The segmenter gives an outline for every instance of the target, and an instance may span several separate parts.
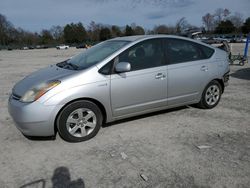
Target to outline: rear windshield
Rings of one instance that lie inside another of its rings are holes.
[[[72,65],[79,68],[76,69],[80,70],[85,69],[89,67],[98,63],[109,56],[129,43],[129,41],[118,41],[114,40],[116,41],[106,41],[98,44],[90,48],[68,60],[67,63]]]

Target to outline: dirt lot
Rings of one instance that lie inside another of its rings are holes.
[[[54,49],[18,51],[0,51],[0,165],[0,187],[8,187],[12,188],[19,187],[60,187],[60,183],[66,184],[70,182],[71,187],[102,187],[163,187],[228,188],[232,187],[245,188],[250,187],[250,65],[240,66],[231,66],[231,75],[230,84],[226,89],[219,106],[211,110],[202,110],[192,107],[184,107],[146,115],[124,121],[117,122],[103,128],[95,138],[89,141],[81,143],[68,143],[64,141],[57,135],[56,140],[42,140],[36,141],[25,138],[15,127],[7,111],[7,104],[8,96],[14,84],[29,73],[38,69],[65,59],[81,51],[81,50],[72,49],[59,51]],[[196,146],[210,146],[210,148],[200,149]],[[234,46],[236,50],[243,46]]]

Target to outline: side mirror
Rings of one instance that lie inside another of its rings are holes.
[[[117,73],[129,72],[131,70],[131,66],[130,63],[126,62],[119,62],[117,65],[116,63],[115,70]]]

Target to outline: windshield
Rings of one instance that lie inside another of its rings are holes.
[[[79,70],[88,68],[89,67],[96,64],[104,59],[109,56],[116,51],[120,49],[128,43],[128,41],[106,41],[101,43],[100,43],[86,50],[78,55],[75,56],[67,61],[67,65],[68,64],[72,65],[79,68],[76,68]]]

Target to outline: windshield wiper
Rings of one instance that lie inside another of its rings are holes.
[[[68,62],[65,62],[68,64],[65,64],[70,66],[75,70],[79,70],[79,66],[76,65],[72,63]]]
[[[56,65],[61,68],[63,68],[65,66],[66,62],[64,61],[62,62],[56,64]]]
[[[58,67],[68,69],[79,70],[79,66],[76,65],[72,63],[68,62],[68,60],[58,63],[57,64]]]

